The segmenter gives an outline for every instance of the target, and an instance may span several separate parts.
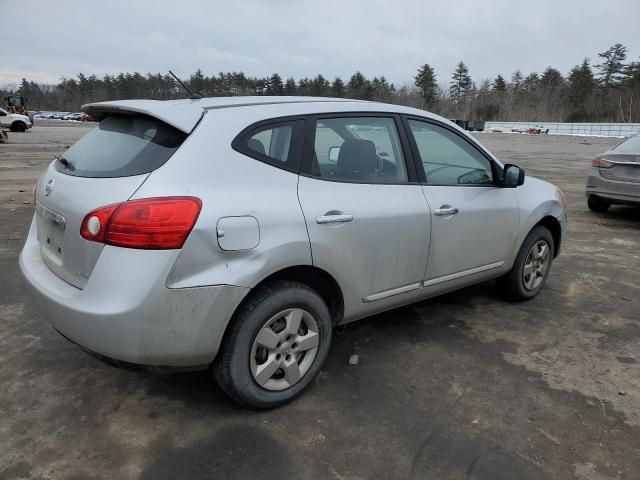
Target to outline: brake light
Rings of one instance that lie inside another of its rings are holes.
[[[80,235],[88,240],[120,247],[143,249],[178,249],[182,247],[193,227],[199,215],[202,205],[201,199],[194,197],[162,197],[127,201],[122,203],[106,206],[95,210],[86,215],[81,225]]]
[[[592,161],[592,165],[593,167],[602,168],[610,168],[614,166],[614,163],[610,161],[603,159],[599,157],[595,157]]]

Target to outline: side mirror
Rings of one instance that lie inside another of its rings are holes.
[[[341,147],[338,146],[334,146],[329,149],[328,156],[328,160],[332,162],[337,162],[338,160],[340,149]]]
[[[505,164],[503,171],[503,178],[501,186],[505,188],[514,188],[518,186],[523,185],[525,180],[525,171],[521,167],[511,164]]]

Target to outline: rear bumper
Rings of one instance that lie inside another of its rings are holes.
[[[34,303],[43,316],[64,336],[85,349],[104,357],[138,365],[188,368],[208,365],[215,357],[229,319],[249,289],[226,285],[177,289],[170,289],[165,286],[165,279],[177,255],[176,251],[146,251],[109,247],[105,247],[84,289],[78,289],[53,274],[41,259],[33,223],[20,258],[20,268]]]
[[[599,197],[610,201],[614,203],[635,204],[640,203],[640,183],[626,182],[617,181],[605,179],[600,175],[597,168],[593,167],[589,171],[586,183],[586,196],[595,195]]]

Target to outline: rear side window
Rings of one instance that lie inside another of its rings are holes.
[[[394,119],[385,117],[337,117],[319,119],[316,124],[314,146],[314,154],[311,167],[312,175],[330,180],[375,184],[384,183],[404,183],[408,181],[404,158]]]
[[[290,171],[298,173],[304,132],[304,120],[291,120],[289,121],[271,121],[252,126],[242,132],[232,143],[232,147],[241,153],[263,162]]]
[[[56,162],[56,169],[63,173],[74,176],[100,178],[133,176],[148,173],[158,168],[166,162],[181,145],[188,135],[181,131],[155,118],[143,115],[126,115],[114,114],[106,117],[92,130],[65,152],[61,161]]]
[[[271,128],[266,128],[252,135],[248,140],[247,147],[254,152],[266,156],[275,161],[286,163],[288,160],[293,127],[289,125]]]

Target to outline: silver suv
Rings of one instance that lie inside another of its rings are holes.
[[[520,167],[503,164],[465,132],[447,120],[420,110],[391,105],[350,100],[290,97],[239,97],[173,101],[121,101],[90,104],[83,109],[98,118],[101,123],[48,166],[36,186],[36,211],[19,264],[40,311],[62,335],[97,356],[127,364],[188,369],[211,368],[221,386],[233,399],[255,408],[270,408],[287,402],[308,386],[326,359],[334,326],[493,278],[508,298],[521,301],[535,297],[543,286],[563,241],[566,218],[563,194],[551,184],[525,175]]]

